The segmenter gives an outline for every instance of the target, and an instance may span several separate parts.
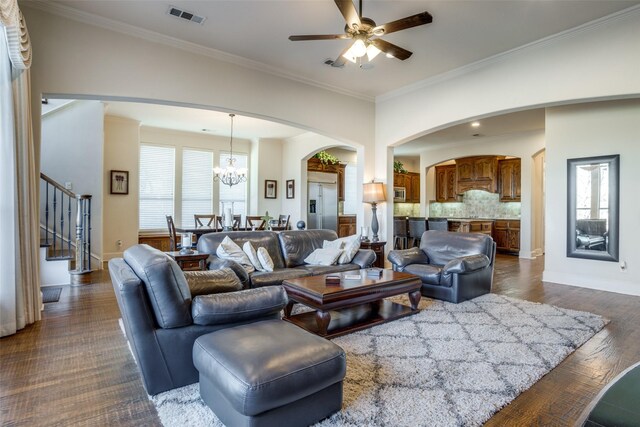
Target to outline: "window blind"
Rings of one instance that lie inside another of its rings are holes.
[[[182,207],[181,211],[182,215],[181,222],[185,227],[195,225],[194,220],[194,214],[213,214],[213,157],[212,152],[192,149],[183,149],[182,188]]]
[[[140,159],[139,228],[142,230],[167,229],[166,215],[174,215],[174,184],[175,162],[175,148],[171,147],[140,144]]]
[[[242,215],[241,225],[243,226],[246,214],[247,184],[248,183],[244,182],[230,187],[219,182],[219,209],[220,215],[224,214],[227,208],[231,208],[234,215]],[[234,153],[234,158],[236,159],[235,166],[237,168],[248,168],[248,156],[246,155]],[[225,167],[228,165],[229,153],[220,153],[220,167]]]

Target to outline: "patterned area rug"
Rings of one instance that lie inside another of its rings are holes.
[[[334,339],[347,353],[347,373],[344,384],[343,410],[322,422],[317,426],[479,426],[556,366],[566,357],[600,330],[609,322],[598,315],[519,300],[494,294],[490,294],[459,304],[454,304],[422,298],[419,314]],[[164,426],[223,426],[199,397],[198,383],[151,397]]]

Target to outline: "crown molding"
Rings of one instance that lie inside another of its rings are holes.
[[[144,29],[90,13],[78,10],[55,2],[39,0],[21,1],[21,6],[40,10],[75,21],[153,42],[166,45],[192,53],[204,56],[250,69],[293,81],[369,102],[374,102],[376,98],[335,86],[318,82],[314,80],[296,75],[284,69],[276,67],[257,61],[169,36],[157,32]]]
[[[526,44],[515,48],[477,61],[460,67],[388,92],[375,97],[375,103],[382,102],[414,92],[476,71],[485,67],[505,61],[515,56],[530,50],[550,45],[560,40],[572,38],[601,26],[610,24],[625,19],[630,16],[640,15],[640,5],[636,5],[631,7],[563,31]]]

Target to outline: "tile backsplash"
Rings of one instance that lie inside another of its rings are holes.
[[[394,203],[394,216],[402,216],[415,217],[420,216],[420,204],[416,203]]]
[[[499,202],[499,194],[491,193],[479,190],[469,190],[463,194],[462,202],[456,203],[445,203],[431,202],[429,206],[429,217],[466,218],[475,217],[480,218],[520,218],[521,212],[521,202]]]

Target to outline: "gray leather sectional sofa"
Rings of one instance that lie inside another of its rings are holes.
[[[350,264],[326,266],[316,266],[306,265],[304,261],[315,249],[322,248],[324,240],[332,241],[339,238],[334,230],[293,230],[280,232],[264,231],[248,231],[212,233],[206,234],[200,237],[197,247],[199,252],[211,254],[208,260],[210,269],[214,269],[226,267],[231,268],[239,277],[245,288],[253,288],[281,284],[283,280],[309,276],[361,269],[371,267],[375,261],[376,257],[375,253],[371,250],[360,249]],[[274,263],[274,272],[255,272],[248,274],[237,262],[218,258],[216,254],[217,248],[227,235],[241,247],[246,241],[250,241],[255,248],[262,247],[266,248]]]

